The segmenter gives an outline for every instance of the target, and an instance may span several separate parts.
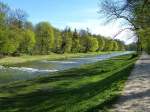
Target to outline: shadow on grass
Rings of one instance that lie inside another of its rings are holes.
[[[129,73],[130,73],[132,66],[131,64],[129,67],[128,65],[125,69],[118,71],[116,71],[116,73],[110,75],[104,79],[100,81],[88,84],[77,88],[70,89],[50,88],[46,88],[38,89],[33,92],[29,92],[25,94],[17,94],[13,96],[9,97],[1,97],[0,100],[0,111],[5,112],[46,112],[50,111],[51,112],[55,111],[66,112],[68,107],[69,108],[72,107],[76,105],[81,102],[86,101],[96,96],[98,96],[104,92],[106,90],[110,90],[108,89],[114,88],[116,92],[117,91],[120,90],[120,87],[118,87],[118,82],[122,81],[124,82],[127,78]],[[102,104],[102,102],[95,107],[94,106],[93,108],[94,104],[88,108],[88,112],[94,111],[94,110],[105,107],[107,105],[113,101],[116,97],[116,95],[111,97],[113,98],[105,100],[105,97],[103,97],[104,101]],[[76,108],[76,111],[82,111],[80,110],[87,111],[87,109],[83,106],[83,107]],[[85,106],[87,106],[86,103]]]
[[[124,86],[125,82],[126,81],[128,77],[131,72],[132,68],[133,70],[133,65],[128,66],[126,69],[125,69],[117,73],[119,75],[117,76],[122,76],[117,78],[120,78],[115,80],[117,80],[117,82],[122,81],[122,87],[120,88],[117,89],[119,90],[118,93],[114,95],[110,98],[106,100],[102,103],[92,107],[87,110],[86,112],[100,112],[98,111],[103,112],[108,112],[108,109],[111,108],[114,103],[119,99],[120,95],[119,91],[120,91],[124,88],[122,88]]]

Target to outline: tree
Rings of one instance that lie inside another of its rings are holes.
[[[119,50],[118,49],[118,45],[117,41],[112,40],[114,41],[112,41],[113,46],[112,50],[115,51]]]
[[[54,45],[54,34],[52,26],[47,22],[40,22],[40,23],[36,25],[35,31],[36,37],[36,50],[41,54],[48,54],[51,50],[52,52],[52,49]]]
[[[149,0],[122,0],[118,1],[114,0],[103,0],[101,3],[101,8],[100,13],[105,15],[105,16],[107,19],[107,21],[120,20],[120,19],[125,21],[128,26],[123,29],[122,28],[116,36],[127,29],[133,31],[137,38],[137,51],[140,51],[141,49],[141,39],[139,34],[138,36],[138,30],[145,28],[145,26],[149,27],[150,26],[149,22],[150,18],[150,12],[149,14],[150,8],[150,4]]]
[[[8,15],[8,20],[7,20],[9,25],[13,28],[17,28],[22,29],[24,26],[24,22],[25,24],[27,16],[26,12],[21,9],[14,9],[16,10],[11,10]]]
[[[25,22],[23,27],[25,28],[23,29],[27,29],[33,31],[34,29],[32,22],[27,21]]]
[[[80,38],[78,33],[77,32],[76,28],[75,31],[73,33],[72,46],[72,50],[70,50],[74,53],[76,53],[80,51],[80,43],[79,38]]]
[[[141,43],[141,45],[142,49],[149,53],[150,53],[150,28],[146,28],[148,29],[143,29],[139,30],[138,34],[140,35]]]
[[[104,38],[101,36],[94,36],[96,37],[98,42],[98,46],[99,46],[97,50],[99,51],[103,51],[104,50],[105,42]]]
[[[116,40],[118,44],[118,50],[120,51],[124,51],[125,50],[125,46],[123,42],[119,40]]]
[[[34,32],[33,32],[30,30],[26,30],[22,32],[22,36],[19,48],[19,51],[22,53],[32,54],[33,52],[33,48],[34,48],[36,40],[35,42],[35,36]]]
[[[113,45],[112,40],[108,39],[105,39],[105,44],[104,51],[112,51],[113,49]]]
[[[63,53],[67,53],[71,52],[72,44],[72,35],[73,35],[70,29],[71,28],[66,28],[62,33],[62,40],[63,38],[62,43],[62,51]]]
[[[53,49],[55,53],[61,53],[61,52],[62,48],[61,50],[62,44],[62,39],[61,32],[57,29],[54,28],[54,48]]]
[[[87,43],[88,36],[89,35],[86,34],[82,35],[79,39],[80,48],[80,52],[88,52]]]
[[[87,36],[87,34],[82,41],[83,45],[83,48],[84,52],[95,52],[98,48],[98,43],[97,39],[91,36]],[[84,43],[83,44],[83,42],[84,42]]]
[[[137,44],[134,42],[128,45],[126,45],[126,49],[129,51],[136,51],[137,47]]]
[[[88,43],[89,47],[88,51],[93,52],[97,51],[97,50],[99,46],[98,47],[98,42],[96,38],[90,37],[88,39]]]
[[[12,54],[17,51],[17,50],[19,46],[20,40],[19,42],[19,37],[18,32],[16,32],[12,30],[7,31],[9,30],[8,29],[4,31],[2,30],[0,30],[0,53],[4,55],[8,55]]]

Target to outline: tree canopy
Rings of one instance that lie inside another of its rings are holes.
[[[150,5],[150,1],[148,0],[103,0],[100,4],[100,14],[105,15],[105,16],[107,19],[107,21],[122,20],[126,21],[126,24],[128,24],[128,27],[121,29],[120,33],[125,30],[128,29],[132,31],[135,35],[137,38],[137,51],[146,50],[144,51],[150,52],[150,45],[149,40],[150,34],[147,32],[149,32],[150,24]]]

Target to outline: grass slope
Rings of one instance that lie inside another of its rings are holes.
[[[50,76],[27,81],[20,81],[0,86],[0,112],[87,112],[96,112],[100,110],[106,111],[113,101],[114,102],[122,89],[127,78],[135,62],[136,58],[131,55],[124,55],[126,56],[121,56],[107,60],[98,62],[96,63],[83,66],[79,69],[72,69],[52,74]]]

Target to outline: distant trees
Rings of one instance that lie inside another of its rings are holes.
[[[104,37],[103,37],[99,35],[100,36],[96,36],[97,38],[98,43],[98,47],[97,51],[103,51],[105,46],[105,42]]]
[[[49,54],[50,52],[59,53],[69,53],[88,52],[109,51],[124,50],[124,46],[126,46],[122,42],[117,40],[113,40],[109,38],[104,37],[100,35],[93,35],[87,30],[83,30],[77,31],[76,28],[73,32],[69,27],[61,31],[57,29],[52,26],[47,22],[41,22],[35,25],[31,25],[33,24],[27,20],[27,15],[23,10],[19,9],[12,10],[6,5],[1,2],[0,3],[0,55],[10,55],[31,54]]]
[[[57,53],[61,53],[62,43],[62,37],[61,33],[58,29],[54,28],[54,43],[53,52]]]
[[[87,51],[94,52],[98,49],[98,42],[96,38],[92,37],[89,36],[87,39],[87,43],[88,47],[87,45]]]
[[[62,33],[62,53],[70,53],[71,52],[72,44],[72,37],[73,35],[70,28],[66,28]]]
[[[137,47],[137,45],[135,41],[134,43],[132,43],[128,45],[126,45],[126,49],[129,51],[136,51]]]
[[[109,39],[105,39],[105,44],[104,51],[112,51],[113,49],[113,44],[111,40]]]
[[[3,55],[7,55],[12,54],[17,51],[17,48],[18,50],[20,39],[19,41],[20,37],[19,36],[15,31],[11,30],[8,31],[8,29],[6,30],[0,31],[0,53]]]
[[[20,42],[19,51],[19,52],[23,53],[32,54],[36,41],[35,39],[35,35],[33,31],[29,30],[26,30],[22,32],[22,37]]]
[[[115,51],[119,50],[119,47],[117,41],[112,40],[114,41],[112,41],[113,46],[112,50]]]
[[[75,29],[73,33],[72,40],[72,47],[71,52],[76,53],[80,51],[80,38],[79,40],[80,37],[76,29]]]
[[[50,51],[51,51],[54,45],[54,34],[52,26],[47,22],[40,22],[42,23],[38,23],[35,28],[36,42],[36,47],[37,51],[41,54],[46,54],[44,53],[48,54],[49,52]]]

